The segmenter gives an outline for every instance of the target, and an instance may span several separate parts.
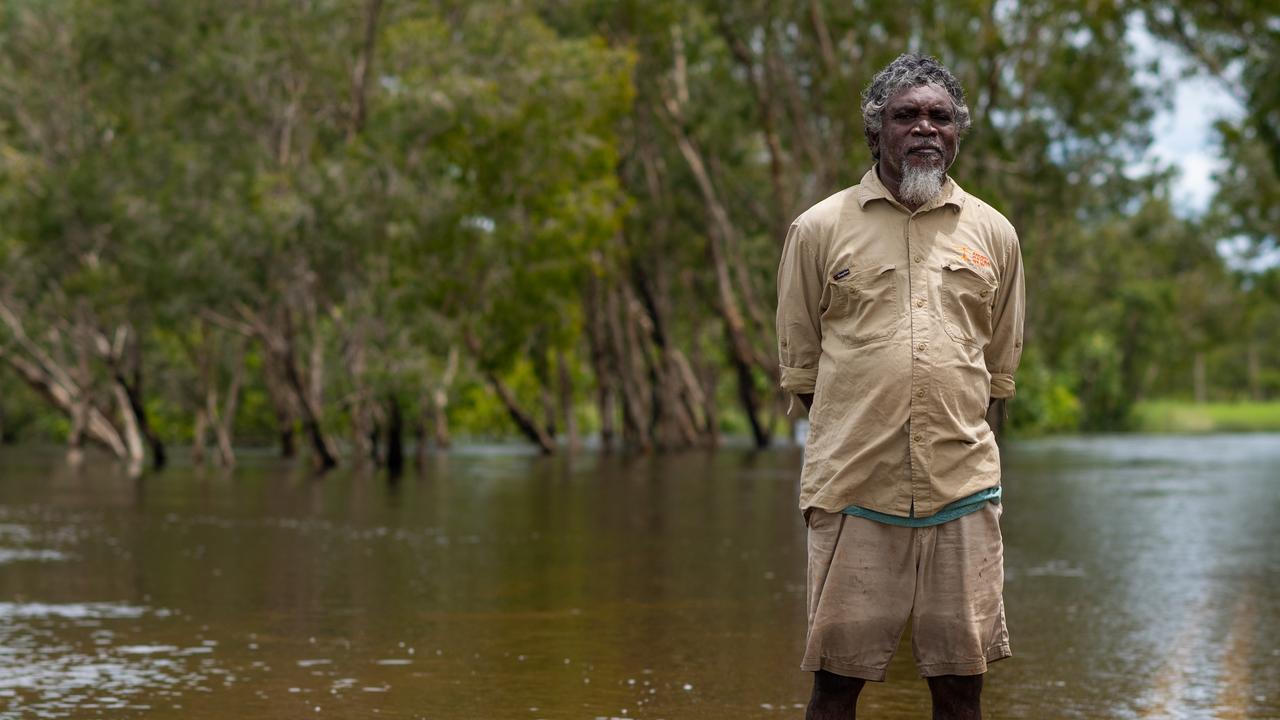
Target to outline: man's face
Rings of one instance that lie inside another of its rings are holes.
[[[881,170],[891,178],[901,181],[909,165],[925,168],[940,167],[944,173],[954,161],[958,150],[958,137],[952,100],[944,88],[934,83],[900,90],[890,98],[883,111],[881,132],[875,139],[879,149]]]

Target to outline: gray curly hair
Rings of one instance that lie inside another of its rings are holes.
[[[861,108],[864,122],[864,134],[875,158],[879,159],[878,145],[872,142],[872,138],[880,133],[882,126],[882,113],[889,99],[897,92],[907,88],[936,83],[946,90],[950,96],[954,107],[956,127],[959,135],[963,136],[970,126],[971,118],[962,87],[952,73],[934,57],[915,53],[903,53],[877,74],[863,92]]]

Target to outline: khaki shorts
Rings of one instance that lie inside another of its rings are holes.
[[[925,528],[900,527],[814,508],[808,510],[808,631],[802,671],[824,670],[844,676],[882,682],[909,619],[912,620],[912,650],[921,676],[982,674],[989,663],[1011,655],[1003,608],[1003,552],[999,521],[1001,505],[988,502],[982,509],[947,523]]]

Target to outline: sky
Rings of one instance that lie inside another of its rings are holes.
[[[1139,23],[1135,23],[1129,35],[1137,60],[1144,64],[1151,59],[1159,59],[1160,75],[1150,75],[1144,80],[1151,83],[1170,82],[1175,86],[1170,105],[1161,109],[1154,118],[1152,126],[1154,141],[1146,159],[1147,163],[1176,167],[1180,173],[1172,188],[1172,199],[1183,216],[1198,215],[1206,209],[1216,187],[1212,175],[1221,163],[1213,125],[1220,118],[1239,118],[1243,111],[1241,104],[1229,91],[1224,80],[1202,72],[1188,74],[1195,66],[1182,50],[1151,36]]]

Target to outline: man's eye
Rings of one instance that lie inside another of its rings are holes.
[[[932,116],[932,121],[940,123],[950,123],[952,119],[951,115],[946,113],[937,113]]]

